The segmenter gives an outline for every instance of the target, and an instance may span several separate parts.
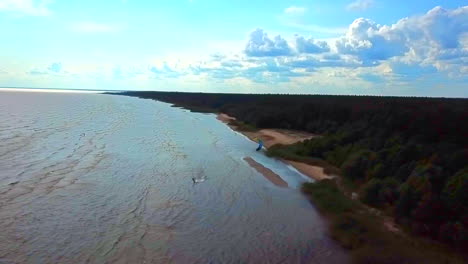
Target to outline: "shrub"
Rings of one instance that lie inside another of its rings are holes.
[[[337,187],[335,181],[331,180],[323,180],[318,182],[310,183],[304,183],[302,187],[302,191],[306,194],[310,195],[317,206],[322,210],[328,213],[339,214],[352,211],[357,205],[355,202],[347,198]]]

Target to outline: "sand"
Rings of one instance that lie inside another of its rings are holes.
[[[246,131],[238,131],[235,126],[229,124],[229,122],[235,120],[235,118],[223,113],[218,114],[217,119],[229,125],[232,129],[237,131],[243,134],[253,141],[257,142],[257,139],[262,139],[266,148],[268,148],[276,144],[288,145],[292,144],[316,137],[317,135],[301,131],[290,130],[280,129],[262,129],[254,132]],[[300,172],[305,175],[315,180],[331,179],[335,176],[329,175],[324,172],[323,168],[299,162],[287,160],[282,160],[286,163],[292,166]]]
[[[229,123],[230,121],[235,120],[235,118],[223,113],[221,113],[217,115],[217,119],[225,123]]]
[[[290,164],[292,166],[296,169],[303,174],[308,176],[316,180],[331,179],[335,177],[333,175],[329,175],[325,173],[323,168],[318,166],[315,166],[304,163],[294,161],[286,160],[286,163]]]
[[[239,131],[248,137],[253,140],[259,138],[263,140],[265,147],[270,147],[276,144],[280,144],[287,145],[292,144],[309,139],[318,136],[305,132],[292,130],[280,129],[262,129],[254,132],[246,131]],[[229,125],[229,121],[237,120],[235,118],[223,113],[217,115],[217,119],[227,124],[232,128],[236,130],[236,126],[232,125]]]
[[[264,142],[264,146],[268,148],[276,144],[288,145],[303,141],[315,137],[315,135],[297,131],[280,129],[262,129],[255,132],[242,132],[252,139],[256,138],[260,138]]]
[[[245,157],[244,160],[252,167],[264,176],[264,177],[275,185],[279,187],[288,187],[288,183],[286,182],[278,175],[271,170],[265,167],[261,164],[257,162],[250,157]]]

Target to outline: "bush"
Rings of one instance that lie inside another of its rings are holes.
[[[342,168],[344,176],[352,180],[363,180],[365,177],[365,173],[371,165],[371,160],[375,158],[375,153],[368,150],[361,150],[349,156],[347,160],[343,164]]]
[[[417,202],[418,203],[420,198],[420,194],[415,191],[409,184],[403,184],[400,188],[400,193],[399,198],[396,204],[395,213],[396,213],[396,217],[401,218],[409,218],[413,209],[417,206]]]
[[[367,237],[368,228],[364,225],[362,221],[352,214],[344,214],[337,218],[336,218],[332,225],[331,230],[332,236],[335,240],[339,241],[342,246],[347,249],[355,249],[359,248],[363,246],[367,243]]]
[[[377,207],[381,206],[383,203],[382,199],[381,201],[380,193],[383,188],[383,185],[382,180],[378,179],[373,179],[364,185],[364,186],[360,196],[362,201],[367,204],[372,206]]]
[[[313,200],[315,205],[317,205],[319,209],[327,213],[338,214],[342,214],[353,210],[358,206],[355,202],[347,198],[337,187],[335,181],[331,180],[323,180],[318,182],[310,183],[304,183],[302,187],[302,191],[306,194],[310,195]]]
[[[443,193],[449,203],[459,209],[468,209],[468,167],[459,171],[452,177],[448,180],[444,188]]]

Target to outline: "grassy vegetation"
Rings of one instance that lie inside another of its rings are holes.
[[[341,244],[342,246],[350,251],[354,263],[429,263],[466,263],[461,257],[449,252],[449,250],[443,246],[415,238],[411,238],[401,233],[393,233],[386,230],[381,220],[367,210],[358,202],[352,200],[345,196],[339,188],[334,180],[323,180],[323,181],[312,183],[305,183],[302,187],[302,191],[309,197],[322,213],[324,213],[330,221],[330,228],[331,236]]]
[[[258,130],[255,126],[245,123],[241,121],[235,120],[231,120],[229,123],[230,126],[235,126],[238,131],[249,132],[254,132]]]
[[[267,149],[266,155],[270,157],[275,157],[293,161],[302,162],[310,165],[322,167],[325,173],[329,175],[338,175],[341,173],[340,169],[323,160],[319,158],[309,157],[297,154],[296,149],[298,144],[291,145],[287,146],[278,144],[271,147]]]

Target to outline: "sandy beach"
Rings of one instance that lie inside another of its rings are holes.
[[[262,129],[254,132],[248,131],[239,131],[236,126],[228,124],[232,121],[237,119],[224,113],[219,113],[217,119],[225,123],[234,130],[243,134],[256,143],[256,139],[262,139],[266,148],[268,148],[276,144],[280,144],[287,145],[292,144],[316,137],[317,135],[301,131],[290,130],[282,129]],[[300,172],[305,175],[315,180],[331,179],[335,176],[329,175],[325,173],[322,167],[315,166],[311,165],[305,163],[282,159],[282,161],[292,166]]]
[[[283,160],[292,166],[296,169],[303,174],[308,176],[316,180],[331,179],[335,177],[333,175],[329,175],[325,173],[323,168],[322,167],[310,165],[305,163],[287,160]]]

